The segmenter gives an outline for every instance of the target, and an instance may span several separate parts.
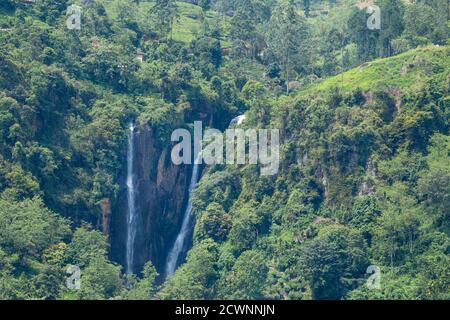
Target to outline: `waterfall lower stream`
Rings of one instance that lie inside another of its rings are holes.
[[[192,211],[192,194],[195,187],[199,179],[201,158],[201,151],[197,156],[195,160],[191,178],[189,188],[189,195],[188,202],[183,218],[182,225],[180,231],[177,236],[175,242],[168,255],[165,271],[165,275],[168,276],[172,275],[175,271],[179,259],[185,245],[185,242],[191,228],[192,219],[191,215]]]
[[[126,183],[127,187],[127,200],[128,204],[127,211],[127,227],[126,250],[126,273],[133,273],[134,253],[134,247],[136,235],[137,222],[136,197],[135,185],[134,168],[134,134],[135,128],[133,122],[130,125],[128,136],[127,164],[127,179]]]
[[[127,164],[127,176],[126,180],[127,198],[126,225],[126,273],[130,274],[136,271],[135,257],[136,240],[140,221],[138,206],[138,198],[136,172],[134,167],[135,163],[135,150],[136,130],[135,125],[131,122],[128,133]],[[188,238],[192,232],[192,226],[193,222],[192,211],[193,207],[192,200],[193,192],[199,179],[201,168],[202,153],[200,150],[196,155],[192,170],[192,173],[189,185],[187,206],[186,206],[182,220],[181,227],[177,235],[173,244],[168,253],[164,269],[164,275],[167,277],[172,275],[175,271],[180,261],[187,244]],[[242,115],[235,118],[231,121],[230,126],[239,126],[245,119],[246,116]]]

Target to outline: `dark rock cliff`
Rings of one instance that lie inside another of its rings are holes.
[[[184,208],[187,201],[189,180],[191,168],[185,165],[175,166],[171,160],[171,145],[163,148],[157,146],[155,132],[146,125],[139,125],[135,133],[135,147],[134,168],[136,180],[137,198],[137,209],[139,213],[139,219],[135,245],[134,273],[138,274],[147,261],[151,260],[160,274],[163,273],[166,257],[180,227]],[[124,174],[119,181],[121,188],[112,210],[110,237],[112,259],[124,265],[125,261],[127,197],[126,180],[126,169],[124,169]],[[123,165],[126,167],[126,160]]]

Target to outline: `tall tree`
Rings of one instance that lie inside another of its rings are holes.
[[[252,41],[256,36],[256,25],[257,21],[254,12],[254,8],[253,4],[251,0],[244,0],[238,7],[235,14],[231,20],[230,30],[230,34],[234,41],[235,51],[247,54],[250,50]]]
[[[286,91],[289,95],[289,84],[291,77],[291,71],[301,60],[301,53],[305,50],[304,43],[308,33],[308,28],[305,17],[298,14],[293,0],[282,0],[275,8],[269,23],[267,40],[269,47],[273,52],[279,61],[284,71],[286,83]]]
[[[391,42],[393,39],[401,35],[404,29],[403,20],[403,16],[404,8],[403,4],[401,0],[386,0],[380,3],[381,17],[381,26],[380,35],[378,39],[378,56],[384,57],[392,55],[393,53]]]
[[[151,7],[150,15],[152,18],[155,25],[161,36],[165,37],[169,35],[169,38],[172,39],[173,29],[173,25],[175,20],[178,15],[178,8],[176,4],[175,0],[157,0],[152,8]]]
[[[350,40],[356,44],[357,48],[357,54],[359,63],[375,58],[376,54],[376,44],[379,37],[380,30],[369,30],[367,27],[367,15],[365,9],[361,10],[355,8],[351,14],[347,22],[347,26],[349,30]]]

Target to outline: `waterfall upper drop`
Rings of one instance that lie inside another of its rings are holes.
[[[128,204],[127,209],[127,227],[126,250],[126,273],[133,273],[134,253],[134,249],[136,234],[136,230],[137,226],[136,222],[137,218],[136,201],[135,176],[134,178],[134,141],[135,127],[132,122],[130,125],[128,136],[127,163],[127,178],[126,182],[127,188],[127,200]]]
[[[246,118],[246,115],[240,115],[236,117],[231,120],[229,126],[236,125],[241,125]]]
[[[183,218],[181,229],[177,236],[177,237],[173,246],[169,252],[166,265],[165,271],[165,275],[168,276],[172,275],[174,273],[177,266],[177,263],[183,250],[185,243],[187,237],[191,228],[192,198],[192,194],[195,187],[198,181],[200,172],[200,166],[202,153],[200,151],[195,160],[189,187],[189,195],[188,202]]]
[[[123,160],[122,169],[117,181],[120,187],[116,200],[111,203],[111,224],[110,231],[111,259],[122,265],[125,273],[129,260],[133,266],[129,269],[135,274],[139,274],[146,262],[151,261],[160,275],[164,275],[167,261],[167,255],[173,245],[175,237],[180,230],[188,198],[188,189],[193,167],[192,165],[176,165],[171,160],[172,144],[161,145],[157,130],[146,123],[140,123],[134,122],[134,134],[131,138],[128,122],[124,131]],[[128,220],[129,212],[135,212],[135,232],[132,259],[127,258],[127,252],[131,252],[127,247],[129,225]],[[129,210],[128,198],[134,199],[134,210]],[[131,146],[133,148],[132,152],[128,151],[128,158],[127,151]],[[129,191],[135,194],[129,197]],[[128,188],[129,184],[133,188]],[[131,164],[132,168],[128,169]]]

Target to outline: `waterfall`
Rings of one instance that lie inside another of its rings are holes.
[[[188,203],[184,215],[180,232],[178,234],[174,244],[168,255],[165,271],[165,275],[168,276],[172,275],[175,271],[179,257],[183,249],[185,242],[186,238],[189,233],[191,224],[192,202],[192,194],[195,187],[198,181],[200,170],[200,166],[202,153],[200,151],[195,160],[190,183],[189,188],[189,194]]]
[[[127,187],[127,198],[128,202],[127,213],[127,228],[126,251],[126,273],[133,273],[134,251],[134,246],[136,234],[136,229],[137,225],[136,222],[137,218],[136,201],[135,181],[134,174],[134,134],[135,128],[133,123],[130,124],[128,138],[127,161],[127,179],[126,183]]]
[[[246,118],[246,115],[240,115],[232,119],[229,125],[230,126],[237,125],[241,125]]]

